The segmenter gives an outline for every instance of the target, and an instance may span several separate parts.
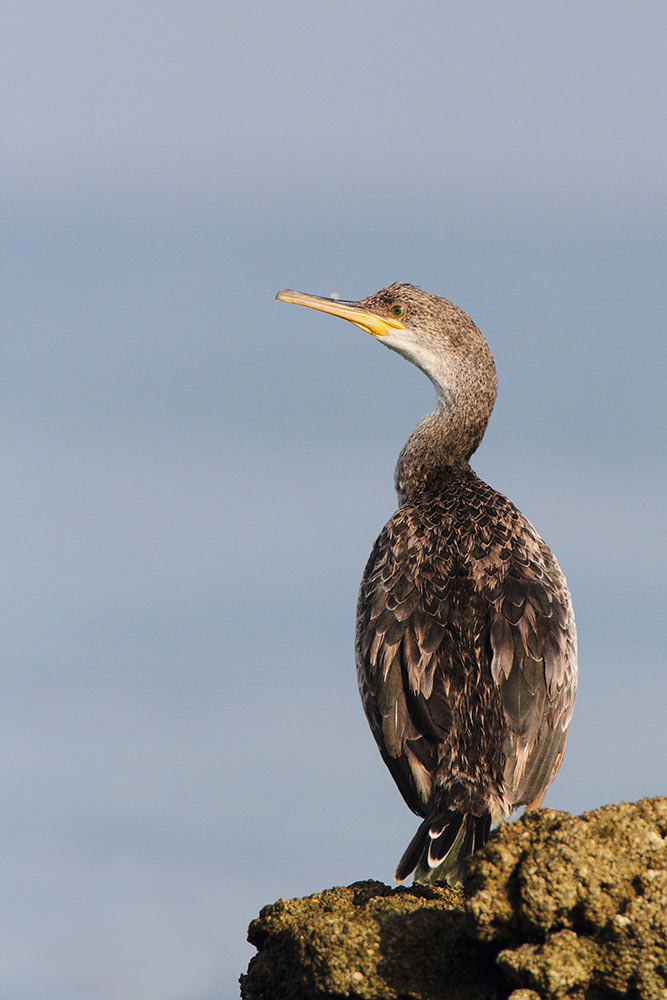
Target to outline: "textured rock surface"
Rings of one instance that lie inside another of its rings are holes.
[[[388,1000],[458,1000],[466,997],[493,1000],[610,1000],[628,996],[637,1000],[667,1000],[667,797],[604,807],[579,817],[547,810],[531,813],[497,832],[488,846],[470,859],[462,890],[430,885],[394,889],[377,882],[362,882],[346,888],[331,889],[304,899],[282,900],[265,908],[250,926],[249,940],[259,949],[241,983],[244,1000],[288,1000],[362,998]]]
[[[476,938],[502,946],[497,961],[509,983],[534,990],[542,998],[635,996],[655,1000],[667,1000],[667,798],[604,807],[579,817],[547,810],[529,815],[503,828],[499,837],[470,861],[465,886],[466,908],[472,919]]]
[[[260,949],[242,982],[242,996],[256,1000],[301,1000],[318,997],[343,997],[430,1000],[446,995],[467,1000],[471,994],[483,1000],[497,995],[488,985],[488,975],[478,975],[481,953],[489,950],[467,940],[462,890],[436,886],[417,886],[410,889],[392,889],[379,882],[368,881],[329,890],[303,899],[281,900],[262,909],[259,918],[250,925],[249,940]],[[442,994],[445,982],[449,992]]]

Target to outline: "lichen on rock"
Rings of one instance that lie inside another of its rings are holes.
[[[641,1000],[667,1000],[667,797],[604,807],[578,817],[550,810],[530,813],[494,833],[488,846],[469,859],[462,887],[427,886],[393,889],[379,882],[362,882],[299,899],[281,900],[264,908],[250,926],[248,939],[259,949],[241,982],[243,1000],[454,1000],[614,1000],[626,996]]]

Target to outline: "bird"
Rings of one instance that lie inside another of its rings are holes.
[[[498,393],[495,359],[486,339],[470,317],[454,303],[411,284],[395,283],[357,302],[283,289],[277,299],[308,307],[348,320],[421,369],[435,386],[436,408],[418,423],[400,452],[394,474],[398,508],[375,541],[361,580],[357,608],[355,651],[358,686],[367,719],[381,755],[408,807],[422,820],[398,864],[394,879],[452,883],[461,879],[466,857],[486,843],[493,827],[522,807],[538,809],[562,762],[577,688],[577,638],[572,602],[564,576],[550,548],[512,502],[479,478],[469,465],[486,429]]]

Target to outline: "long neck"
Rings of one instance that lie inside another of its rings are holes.
[[[469,468],[469,459],[481,442],[495,399],[495,386],[472,400],[438,393],[438,407],[418,423],[400,452],[395,471],[395,484],[400,504],[430,488],[434,478],[441,479],[441,473],[449,470],[454,474]]]

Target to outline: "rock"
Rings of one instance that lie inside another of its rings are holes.
[[[526,814],[519,822],[504,826],[496,839],[469,861],[465,883],[466,909],[473,921],[475,939],[503,946],[496,959],[509,984],[534,990],[545,1000],[560,998],[635,996],[652,1000],[667,1000],[667,797],[604,807],[578,817],[548,810]]]
[[[331,889],[303,899],[281,900],[264,908],[250,926],[249,941],[259,949],[241,980],[243,1000],[464,1000],[613,1000],[626,996],[641,1000],[667,1000],[667,797],[604,807],[578,817],[550,810],[532,812],[496,831],[488,845],[468,860],[462,887],[426,886],[392,889],[378,882],[360,882],[346,888]]]
[[[470,942],[465,930],[462,889],[434,885],[392,889],[380,882],[365,881],[343,888],[333,888],[303,899],[281,900],[262,909],[258,919],[251,923],[248,938],[259,950],[242,981],[242,997],[252,1000],[309,1000],[321,997],[351,997],[377,1000],[435,1000],[445,995],[461,1000],[469,1000],[471,987],[480,1000],[495,998],[497,993],[487,984],[488,974],[479,975],[480,965],[490,965],[484,956],[488,949]],[[448,992],[443,995],[443,983],[447,983]],[[491,963],[491,979],[496,976]]]

